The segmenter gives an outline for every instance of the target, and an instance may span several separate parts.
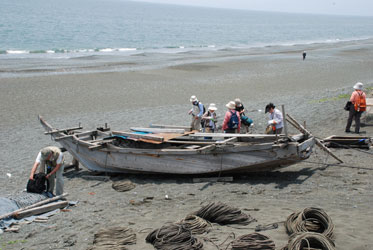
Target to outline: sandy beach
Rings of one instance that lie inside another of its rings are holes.
[[[180,53],[169,58],[173,63],[150,68],[136,68],[123,72],[88,73],[84,74],[53,74],[45,76],[0,78],[0,144],[2,149],[0,153],[0,196],[4,197],[18,193],[24,189],[38,151],[47,145],[58,145],[46,136],[36,116],[41,114],[49,123],[58,128],[73,127],[80,123],[87,130],[108,124],[112,129],[123,130],[132,126],[146,126],[151,123],[181,125],[189,125],[190,95],[196,95],[205,105],[216,103],[221,117],[226,111],[225,104],[237,97],[241,98],[249,116],[254,120],[256,133],[262,133],[265,129],[267,118],[263,111],[266,104],[272,101],[276,106],[285,105],[286,111],[301,122],[306,121],[307,127],[317,138],[324,138],[331,135],[344,135],[348,114],[343,108],[353,90],[352,86],[359,81],[364,83],[365,90],[370,93],[373,88],[373,40],[364,40],[337,43],[258,48],[254,49]],[[233,231],[236,236],[253,232],[256,225],[283,221],[293,212],[308,207],[319,207],[324,209],[332,219],[335,226],[336,246],[338,250],[372,250],[373,246],[371,235],[373,222],[373,177],[372,150],[364,152],[350,149],[331,149],[345,163],[335,166],[336,161],[316,147],[314,153],[307,161],[269,173],[234,176],[234,182],[204,183],[193,183],[191,176],[113,175],[106,181],[83,178],[90,172],[84,168],[78,173],[69,172],[65,176],[65,191],[69,193],[68,200],[79,201],[69,212],[61,212],[51,217],[47,223],[32,223],[21,227],[18,233],[0,233],[0,249],[86,249],[92,246],[94,234],[103,228],[114,226],[124,226],[132,228],[137,234],[137,243],[127,249],[154,249],[152,245],[146,243],[145,238],[150,231],[160,227],[167,222],[175,222],[209,202],[220,201],[241,209],[258,220],[246,226],[214,226],[213,230],[203,237],[215,239],[217,245],[223,242]],[[286,245],[288,238],[282,223],[278,228],[262,232],[274,241],[277,250]],[[136,188],[127,192],[118,192],[112,189],[112,182],[119,179],[127,179],[136,184]],[[368,126],[361,129],[368,136],[373,137],[373,127]],[[204,242],[205,249],[217,249],[212,243]],[[307,50],[307,58],[303,62],[301,55],[302,50]],[[145,197],[153,197],[150,202],[142,203]]]

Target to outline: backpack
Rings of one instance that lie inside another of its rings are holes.
[[[358,91],[359,98],[358,98],[354,105],[355,111],[360,112],[366,111],[366,100],[363,95],[363,93],[360,94]]]
[[[231,129],[237,129],[239,124],[239,120],[237,114],[237,113],[235,110],[234,112],[230,111],[231,112],[231,116],[229,121],[228,124],[228,128]]]
[[[27,192],[34,193],[42,193],[47,190],[47,187],[46,182],[48,181],[45,174],[43,173],[39,173],[34,175],[34,179],[33,180],[29,179],[27,185]]]

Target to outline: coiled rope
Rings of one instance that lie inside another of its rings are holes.
[[[289,244],[280,250],[334,250],[336,249],[334,244],[329,238],[325,237],[325,235],[319,233],[311,232],[300,232],[292,235],[288,243]]]
[[[315,232],[320,233],[324,235],[328,238],[332,240],[334,239],[334,226],[330,217],[326,213],[323,209],[319,208],[315,208],[309,207],[311,208],[306,208],[302,211],[293,213],[289,215],[285,223],[285,226],[288,234],[291,235],[294,233],[303,232]]]
[[[103,229],[94,235],[94,239],[93,244],[95,245],[89,249],[93,250],[106,249],[120,250],[124,250],[128,249],[124,246],[129,245],[136,244],[136,235],[133,231],[132,229],[124,227],[114,227],[107,229]]]
[[[146,238],[146,242],[151,243],[156,249],[163,250],[188,250],[203,249],[203,243],[193,236],[191,231],[181,224],[170,223],[164,225],[159,229],[157,229],[150,233]]]
[[[230,249],[235,250],[246,250],[248,249],[253,250],[257,249],[264,250],[275,250],[275,243],[268,237],[262,234],[258,233],[250,233],[252,234],[248,234],[240,236],[236,239],[234,240],[230,243],[232,248]]]
[[[212,227],[211,223],[202,218],[199,217],[195,215],[188,215],[182,220],[178,223],[183,225],[193,233],[191,234],[202,234],[206,232],[209,232]]]
[[[137,186],[135,184],[130,181],[126,180],[127,181],[117,181],[113,182],[112,187],[114,189],[119,192],[125,192],[133,189]]]
[[[193,214],[206,220],[213,223],[217,223],[222,225],[231,224],[239,224],[246,225],[256,220],[249,215],[242,212],[238,208],[234,208],[220,202],[213,202],[203,207],[199,210],[191,214]]]

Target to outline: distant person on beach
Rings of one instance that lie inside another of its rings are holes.
[[[193,95],[192,97],[191,95],[190,102],[191,102],[193,106],[191,110],[189,111],[189,115],[192,115],[191,129],[194,130],[198,130],[198,132],[201,128],[201,118],[205,111],[205,108],[203,104],[199,101],[195,95]]]
[[[236,111],[236,106],[234,101],[230,101],[226,106],[228,109],[228,110],[225,115],[223,123],[222,128],[225,133],[240,133],[241,123],[240,115],[238,111]]]
[[[242,128],[242,124],[246,129],[246,133],[250,132],[249,131],[249,128],[253,123],[252,119],[251,119],[245,115],[245,109],[240,99],[238,98],[236,98],[235,101],[235,106],[236,106],[235,110],[239,112],[241,121],[241,126]]]
[[[306,58],[306,51],[303,51],[302,56],[303,54],[303,60],[307,59]]]
[[[55,183],[56,178],[56,195],[60,195],[63,194],[64,183],[63,180],[64,162],[64,158],[63,154],[59,148],[54,146],[50,146],[42,149],[38,154],[34,164],[32,168],[31,173],[29,179],[33,180],[36,172],[41,173],[45,173],[49,183],[49,186],[47,191],[53,194]]]
[[[283,115],[281,111],[275,108],[274,104],[273,103],[269,103],[265,108],[265,113],[269,113],[269,118],[268,125],[267,129],[270,128],[270,130],[266,130],[266,133],[269,134],[281,134],[283,127]]]
[[[216,112],[217,108],[215,104],[213,103],[212,102],[209,106],[207,111],[203,114],[202,119],[204,123],[204,126],[205,132],[210,133],[214,133],[217,129],[216,125],[217,123],[217,116]]]
[[[349,115],[346,127],[345,132],[349,133],[353,118],[355,121],[355,133],[359,133],[360,131],[360,119],[362,114],[366,109],[366,94],[362,91],[363,85],[363,83],[359,82],[357,82],[353,87],[355,91],[354,90],[350,98],[350,101],[352,105],[350,105]]]

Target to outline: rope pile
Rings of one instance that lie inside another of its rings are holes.
[[[239,237],[231,242],[232,250],[249,250],[247,249],[254,250],[258,249],[263,250],[275,250],[275,243],[270,239],[266,236],[259,233],[250,233],[252,234],[243,235]]]
[[[180,224],[170,223],[172,224],[167,224],[163,226],[159,229],[157,229],[150,233],[146,238],[146,242],[152,244],[156,249],[163,250],[197,250],[203,248],[203,244],[198,239],[193,236],[191,231]]]
[[[334,243],[328,238],[324,235],[319,233],[311,232],[299,232],[292,235],[286,247],[282,248],[282,250],[334,250],[336,249]]]
[[[112,187],[114,189],[119,192],[125,192],[133,189],[137,186],[135,184],[130,181],[115,181],[117,182],[113,182]]]
[[[202,234],[206,232],[209,232],[212,226],[208,221],[204,220],[204,219],[194,215],[188,215],[187,217],[182,220],[181,220],[179,224],[185,225],[183,226],[188,229],[193,233],[191,234]]]
[[[193,214],[206,220],[213,223],[217,223],[222,225],[231,224],[239,224],[246,225],[256,220],[249,215],[242,212],[238,208],[234,208],[220,202],[213,202],[203,207],[199,210]]]
[[[323,209],[319,208],[306,208],[302,211],[293,213],[286,219],[285,226],[287,231],[289,235],[300,232],[313,232],[320,233],[324,235],[328,238],[332,240],[334,239],[334,226],[330,217],[326,213]]]
[[[93,250],[100,250],[104,249],[119,250],[124,250],[128,249],[124,246],[129,245],[136,244],[136,235],[131,229],[123,227],[114,227],[107,229],[103,229],[94,235],[94,240],[93,242],[94,246],[90,249]]]

